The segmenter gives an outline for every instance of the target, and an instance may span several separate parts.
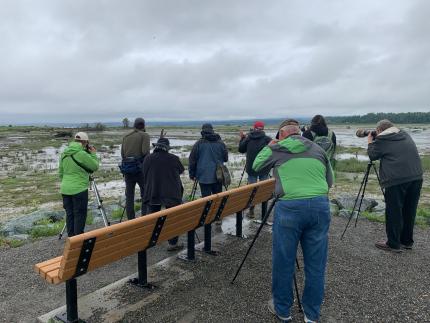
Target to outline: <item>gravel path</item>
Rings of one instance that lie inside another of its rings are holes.
[[[415,249],[401,254],[391,254],[374,248],[373,243],[384,236],[384,225],[360,220],[357,228],[350,228],[342,242],[339,238],[346,223],[344,218],[333,217],[331,226],[329,260],[325,303],[322,309],[321,322],[430,322],[430,230],[417,228]],[[218,257],[203,255],[195,265],[178,261],[178,267],[192,272],[192,279],[179,280],[147,306],[128,313],[121,322],[276,322],[265,307],[270,295],[271,273],[271,237],[269,226],[262,233],[234,285],[230,281],[251,240],[228,237]],[[53,237],[14,249],[0,250],[1,287],[0,292],[0,322],[33,322],[36,317],[64,304],[64,286],[50,286],[32,272],[32,264],[59,255],[63,243]],[[83,295],[133,273],[136,269],[136,257],[129,258],[83,276],[79,280],[79,294]],[[149,261],[153,263],[169,255],[163,246],[149,250]],[[293,312],[294,319],[298,322],[303,320],[295,305]],[[303,269],[298,272],[299,288],[303,285]]]

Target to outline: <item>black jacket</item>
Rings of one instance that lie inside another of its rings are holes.
[[[313,132],[318,136],[328,136],[328,128],[321,125],[312,125],[309,130],[304,131],[302,135],[304,137],[312,141],[314,140],[314,137],[312,133]],[[332,140],[333,143],[336,147],[336,136],[334,132],[331,133],[333,133]]]
[[[382,187],[388,187],[416,180],[422,179],[423,172],[421,162],[417,148],[411,137],[405,132],[397,129],[393,127],[380,134],[375,138],[374,142],[368,145],[368,154],[371,161],[380,159],[380,178]],[[396,132],[388,131],[393,128]]]
[[[183,188],[180,176],[184,171],[184,168],[179,158],[175,155],[162,150],[155,149],[154,152],[146,157],[143,163],[143,174],[145,182],[143,202],[148,204],[157,205],[162,205],[168,207],[174,206],[182,203]]]
[[[238,149],[240,153],[246,153],[246,173],[252,176],[262,175],[266,175],[268,173],[256,173],[252,168],[253,163],[257,155],[263,147],[264,148],[271,140],[270,136],[266,136],[264,131],[251,131],[248,135],[240,140]]]
[[[221,164],[228,161],[228,151],[225,144],[222,141],[219,135],[215,133],[206,133],[202,132],[202,138],[195,143],[189,157],[189,174],[190,178],[197,178],[198,181],[203,184],[210,184],[217,183],[216,174],[216,168],[217,164]]]

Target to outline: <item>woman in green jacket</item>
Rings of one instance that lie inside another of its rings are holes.
[[[89,146],[89,139],[87,134],[83,132],[78,132],[75,136],[74,141],[70,143],[61,156],[59,166],[59,173],[61,181],[60,189],[63,199],[63,206],[66,212],[66,216],[67,232],[69,237],[83,233],[86,221],[88,202],[88,194],[89,178],[90,174],[98,169],[99,165],[99,161],[96,155],[96,150],[93,146]]]

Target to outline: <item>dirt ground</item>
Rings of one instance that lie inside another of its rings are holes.
[[[430,240],[429,229],[416,228],[416,243],[413,250],[396,255],[375,249],[374,242],[384,236],[384,225],[361,219],[357,228],[349,228],[343,241],[339,239],[346,222],[343,218],[333,217],[330,232],[330,243],[325,302],[322,309],[321,322],[430,322]],[[267,301],[270,297],[271,273],[271,238],[270,227],[266,227],[259,238],[235,284],[231,286],[230,281],[251,240],[227,237],[218,257],[203,256],[194,264],[182,263],[178,260],[178,266],[192,272],[193,279],[181,280],[163,291],[162,296],[148,305],[126,314],[120,321],[125,322],[272,322],[276,321],[266,308]],[[31,271],[34,264],[58,255],[61,251],[64,242],[52,237],[18,248],[0,250],[1,287],[0,292],[0,322],[34,322],[36,317],[65,304],[65,286],[50,286]],[[118,280],[136,271],[137,256],[128,258],[80,277],[78,283],[78,293],[82,296]],[[153,263],[172,255],[165,251],[165,244],[149,250],[149,262]],[[296,322],[303,321],[296,305],[292,311]],[[298,273],[299,287],[303,285],[303,267]],[[101,322],[96,314],[89,322]],[[255,231],[258,224],[251,224],[251,229]],[[303,263],[300,253],[298,262]]]

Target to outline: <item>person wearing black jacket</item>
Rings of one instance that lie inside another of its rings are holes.
[[[179,158],[175,155],[168,152],[170,145],[168,138],[161,137],[154,145],[154,149],[153,153],[147,156],[143,163],[143,176],[145,179],[145,183],[143,199],[143,203],[147,205],[149,213],[160,211],[162,207],[168,208],[176,206],[182,203],[183,187],[180,176],[185,170]],[[168,251],[174,251],[182,248],[184,246],[178,244],[178,237],[169,240]]]
[[[386,206],[385,217],[386,215],[386,228],[387,240],[380,241],[376,242],[375,246],[380,249],[393,252],[401,252],[402,249],[411,249],[414,243],[413,236],[413,231],[415,220],[417,207],[423,181],[423,172],[421,162],[416,145],[408,134],[394,126],[389,120],[382,120],[377,123],[376,131],[377,135],[374,139],[371,132],[368,137],[368,154],[371,161],[380,160],[380,185],[386,190],[384,195]]]
[[[266,180],[268,177],[268,172],[260,173],[255,172],[252,168],[253,163],[255,158],[262,148],[264,148],[272,139],[264,133],[264,123],[261,121],[255,121],[253,128],[246,136],[241,130],[240,135],[241,139],[240,140],[238,150],[241,153],[246,153],[246,162],[245,169],[248,176],[248,184],[256,183],[258,179],[259,181]],[[249,210],[248,217],[254,217],[254,205]]]
[[[328,156],[331,163],[333,170],[335,167],[335,162],[336,140],[336,136],[334,132],[328,128],[325,119],[322,115],[316,115],[312,118],[310,127],[304,131],[303,130],[302,136],[316,143],[322,147],[326,152]]]

